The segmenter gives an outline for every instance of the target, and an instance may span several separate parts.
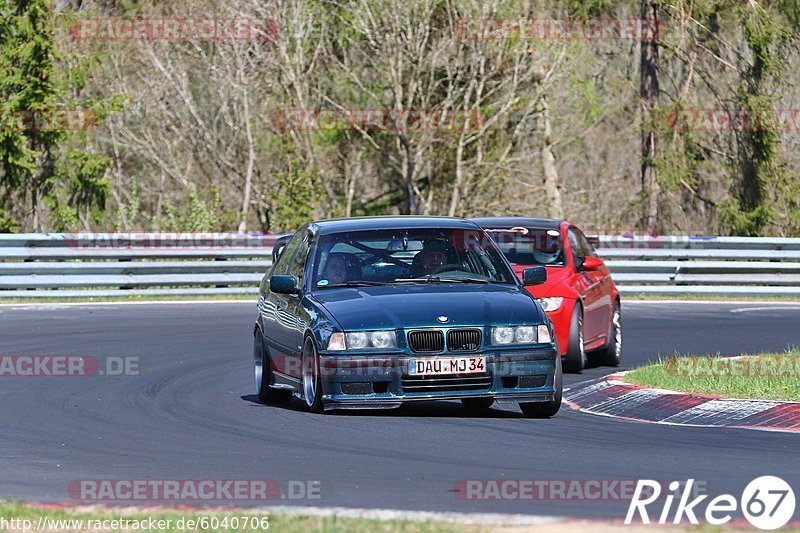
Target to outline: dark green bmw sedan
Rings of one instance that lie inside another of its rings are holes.
[[[340,408],[390,408],[405,402],[425,400],[461,400],[467,409],[485,409],[497,401],[517,402],[525,416],[552,417],[560,408],[562,392],[561,362],[551,324],[540,306],[523,286],[542,283],[547,279],[544,267],[525,269],[521,283],[493,241],[473,222],[454,218],[397,216],[331,220],[309,223],[276,243],[273,265],[261,282],[253,350],[255,384],[259,398],[263,403],[285,403],[297,396],[313,413]]]

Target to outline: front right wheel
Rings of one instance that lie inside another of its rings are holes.
[[[263,335],[258,328],[254,334],[253,357],[254,374],[256,391],[260,402],[265,404],[272,403],[287,404],[291,402],[292,396],[291,391],[280,389],[275,389],[269,386],[272,378],[272,370],[269,356],[263,344]]]

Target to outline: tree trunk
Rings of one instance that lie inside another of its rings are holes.
[[[416,158],[409,141],[403,134],[400,138],[400,140],[404,148],[405,163],[404,167],[405,175],[405,191],[406,199],[405,214],[410,215],[414,215],[418,214],[418,208],[416,200],[416,194],[414,188],[414,182],[416,166]]]
[[[463,163],[464,141],[463,132],[457,144],[455,160],[455,181],[451,197],[451,201],[448,213],[450,217],[455,217],[460,198],[460,190],[463,184]]]
[[[249,93],[246,81],[243,74],[240,75],[242,85],[243,95],[243,119],[245,123],[245,128],[248,152],[248,158],[245,177],[245,181],[241,208],[240,221],[237,231],[241,233],[247,231],[247,219],[249,211],[252,185],[252,179],[256,157],[249,108]],[[240,64],[239,68],[241,73],[243,67]]]
[[[542,97],[543,116],[544,124],[544,140],[541,152],[544,180],[544,187],[548,202],[548,216],[551,218],[560,219],[564,219],[564,214],[561,190],[562,190],[562,184],[559,177],[555,161],[555,157],[552,151],[551,124],[549,112],[549,108],[546,97]]]
[[[36,233],[40,232],[40,223],[39,208],[37,192],[35,187],[31,191],[31,201],[33,216],[33,223],[32,232]]]
[[[645,228],[650,231],[657,231],[658,219],[659,187],[654,162],[657,155],[657,136],[654,123],[654,112],[658,105],[659,90],[658,73],[658,47],[657,42],[658,14],[656,0],[642,0],[641,7],[640,19],[652,25],[654,38],[641,40],[640,85],[641,109],[641,171],[643,203],[644,207],[642,220]]]

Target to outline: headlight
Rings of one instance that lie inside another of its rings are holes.
[[[394,331],[377,331],[369,333],[369,340],[371,345],[375,348],[383,349],[395,347],[396,341],[396,336]]]
[[[514,339],[514,328],[510,327],[494,327],[492,330],[492,340],[493,344],[511,344]]]
[[[396,348],[396,333],[392,330],[386,331],[358,332],[348,332],[344,333],[338,332],[332,334],[327,349],[333,351],[375,349],[385,349]]]
[[[563,302],[564,298],[562,297],[548,297],[546,298],[539,298],[538,300],[544,311],[549,312],[553,312],[558,310],[561,306]]]
[[[537,339],[536,334],[536,330],[531,326],[521,326],[516,328],[514,337],[516,343],[534,343]]]
[[[501,326],[492,328],[492,344],[497,345],[524,344],[547,343],[553,342],[547,325],[537,325],[539,326],[526,325],[522,326]]]
[[[355,349],[357,350],[366,348],[369,344],[369,339],[367,333],[361,332],[353,332],[351,333],[346,333],[346,346],[351,349]]]
[[[492,329],[492,344],[526,344],[547,343],[554,342],[546,323],[536,326],[499,326]]]

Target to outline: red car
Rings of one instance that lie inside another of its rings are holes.
[[[553,322],[559,347],[563,360],[563,369],[567,372],[581,372],[587,363],[587,355],[598,363],[619,366],[622,344],[622,335],[619,293],[605,264],[597,256],[592,245],[579,228],[567,221],[547,219],[510,217],[506,218],[478,218],[472,220],[485,229],[496,242],[519,276],[526,267],[545,266],[547,271],[547,283],[527,288],[538,300]]]

